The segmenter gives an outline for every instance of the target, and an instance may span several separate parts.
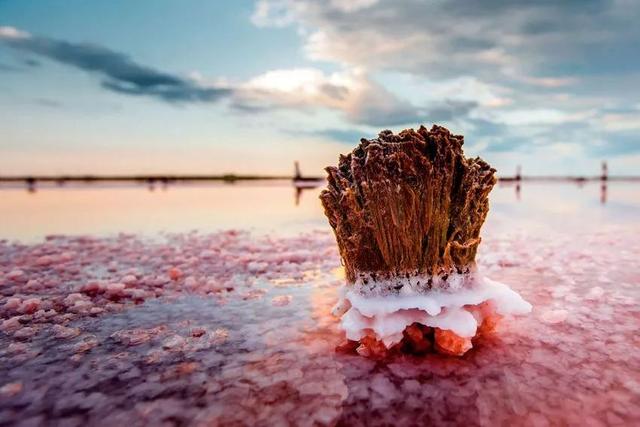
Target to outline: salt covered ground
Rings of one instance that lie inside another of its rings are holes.
[[[502,321],[495,336],[481,340],[462,359],[430,354],[423,357],[396,355],[386,360],[373,360],[335,350],[345,339],[330,311],[343,280],[333,237],[325,227],[291,234],[230,231],[146,235],[122,234],[110,237],[82,236],[54,236],[28,243],[0,240],[0,425],[310,425],[639,425],[640,421],[640,263],[639,226],[633,221],[576,228],[570,222],[552,232],[534,227],[497,227],[497,221],[506,222],[510,211],[498,203],[493,223],[487,227],[478,262],[485,275],[511,285],[535,306],[532,315]]]

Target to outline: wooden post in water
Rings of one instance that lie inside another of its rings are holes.
[[[516,193],[516,198],[519,202],[520,201],[521,193],[521,185],[520,183],[522,179],[521,170],[521,165],[517,165],[516,172],[515,181],[516,179],[516,185],[515,189]]]
[[[298,180],[302,178],[301,171],[300,172],[299,162],[296,160],[294,163],[294,180]]]
[[[608,168],[607,163],[606,161],[602,161],[601,167],[602,169],[601,177],[601,181],[607,181],[608,179]]]
[[[606,204],[607,198],[607,187],[608,173],[608,169],[607,162],[603,161],[601,165],[602,171],[600,179],[601,181],[601,188],[600,201],[602,205]]]

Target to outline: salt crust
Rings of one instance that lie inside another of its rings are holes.
[[[367,272],[362,272],[358,273],[353,288],[362,295],[368,297],[393,295],[409,295],[417,293],[421,294],[431,290],[448,290],[453,291],[468,287],[473,287],[478,280],[482,280],[476,269],[475,265],[466,267],[464,273],[445,273],[429,275],[421,274],[414,272],[406,275],[406,276],[381,279],[381,274],[375,274]]]
[[[498,315],[519,315],[531,312],[532,306],[507,285],[482,276],[476,273],[473,278],[473,286],[453,291],[436,289],[420,292],[410,291],[395,295],[377,296],[364,296],[352,286],[345,286],[342,291],[340,300],[334,309],[334,314],[342,315],[341,324],[346,333],[347,338],[351,340],[359,340],[371,332],[388,347],[400,341],[405,328],[415,322],[428,326],[450,330],[463,337],[473,337],[482,318],[479,311],[466,306],[475,306],[489,301]]]

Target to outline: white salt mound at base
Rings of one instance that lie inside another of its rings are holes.
[[[341,324],[348,339],[357,341],[373,332],[376,338],[389,347],[399,342],[402,338],[404,329],[415,322],[432,327],[449,330],[460,336],[469,338],[475,336],[478,326],[483,320],[478,311],[471,312],[464,306],[476,306],[488,301],[492,304],[496,313],[502,315],[519,315],[531,312],[532,306],[507,285],[484,277],[477,277],[473,287],[453,291],[433,290],[411,295],[393,295],[369,297],[364,296],[345,286],[342,297],[334,311],[338,315],[343,313]]]

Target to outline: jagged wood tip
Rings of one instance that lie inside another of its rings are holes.
[[[463,136],[452,135],[446,128],[434,125],[429,131],[423,125],[416,131],[412,129],[405,130],[396,135],[388,130],[381,132],[377,139],[363,140],[350,154],[340,156],[338,167],[328,167],[328,188],[322,191],[320,197],[330,224],[334,231],[346,271],[347,280],[353,284],[361,273],[386,279],[414,275],[444,275],[454,273],[466,273],[474,268],[476,251],[480,241],[480,229],[489,210],[488,195],[496,181],[495,170],[480,158],[469,159],[462,154]]]

